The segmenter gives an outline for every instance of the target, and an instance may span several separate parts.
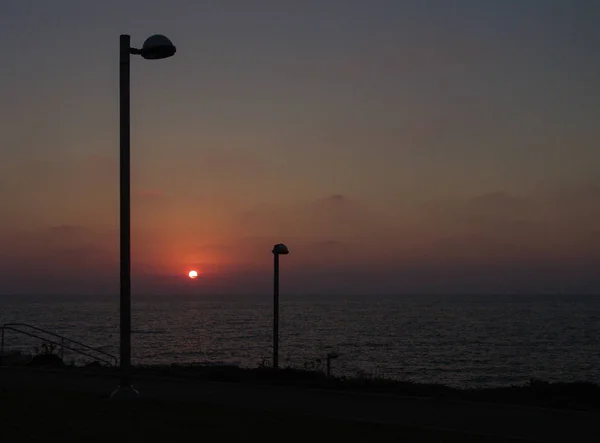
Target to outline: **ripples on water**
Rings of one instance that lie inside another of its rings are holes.
[[[362,373],[423,382],[437,382],[458,386],[506,385],[525,382],[532,378],[569,381],[574,380],[600,381],[598,339],[600,332],[600,297],[463,296],[415,297],[400,296],[394,299],[316,299],[282,302],[280,313],[280,363],[300,368],[333,350],[341,355],[332,365],[334,373],[349,375]],[[193,301],[175,298],[168,301],[146,301],[133,304],[133,331],[132,342],[134,363],[184,363],[204,361],[224,361],[254,367],[264,360],[271,361],[272,305],[268,302],[255,302],[240,300],[219,301],[213,298]],[[89,302],[18,299],[0,299],[0,323],[23,322],[44,328],[118,355],[118,301],[97,301]],[[37,343],[6,331],[8,347],[31,351]]]

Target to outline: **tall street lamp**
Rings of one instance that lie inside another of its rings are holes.
[[[274,307],[273,330],[273,368],[279,368],[279,255],[285,255],[289,254],[288,248],[283,244],[275,244],[272,251],[274,258]]]
[[[167,37],[160,35],[151,35],[144,43],[141,49],[132,48],[130,45],[131,35],[120,35],[120,84],[119,88],[120,98],[120,360],[121,380],[118,389],[113,392],[112,397],[123,397],[127,398],[136,397],[139,393],[132,387],[131,372],[131,269],[130,214],[131,210],[130,199],[130,55],[140,55],[143,59],[154,60],[168,58],[175,54],[176,48]]]

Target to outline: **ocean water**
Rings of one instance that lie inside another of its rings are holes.
[[[501,386],[524,383],[533,378],[555,381],[600,381],[600,296],[418,296],[376,297],[314,297],[282,301],[280,311],[280,364],[300,368],[318,366],[329,350],[340,354],[332,364],[332,373],[340,375],[366,374],[424,382],[442,383],[454,386]],[[196,299],[173,297],[133,302],[132,345],[134,363],[163,363],[230,362],[252,367],[271,359],[272,304],[266,299],[257,299],[204,297]],[[0,323],[28,323],[69,337],[118,356],[118,299],[88,301],[72,299],[13,297],[0,299]],[[30,352],[42,342],[6,330],[5,334],[6,348]],[[77,358],[65,350],[65,360]]]

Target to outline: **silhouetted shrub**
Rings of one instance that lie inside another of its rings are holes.
[[[36,354],[31,360],[28,364],[35,367],[60,367],[64,366],[64,363],[60,356],[56,354]]]
[[[100,362],[96,361],[92,361],[94,362],[86,363],[88,364],[84,365],[84,368],[89,369],[99,369],[103,368],[103,366]]]
[[[63,367],[64,365],[63,360],[58,353],[55,345],[51,343],[43,343],[40,348],[36,349],[36,354],[32,358],[28,364],[29,366],[40,367]]]

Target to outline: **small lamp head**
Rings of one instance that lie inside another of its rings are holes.
[[[284,255],[289,254],[289,251],[286,245],[279,243],[281,244],[278,244],[274,245],[272,252],[274,254],[280,255]]]
[[[140,52],[140,54],[144,59],[155,60],[167,58],[173,56],[176,52],[176,48],[168,38],[162,35],[157,34],[151,36],[146,39]]]

